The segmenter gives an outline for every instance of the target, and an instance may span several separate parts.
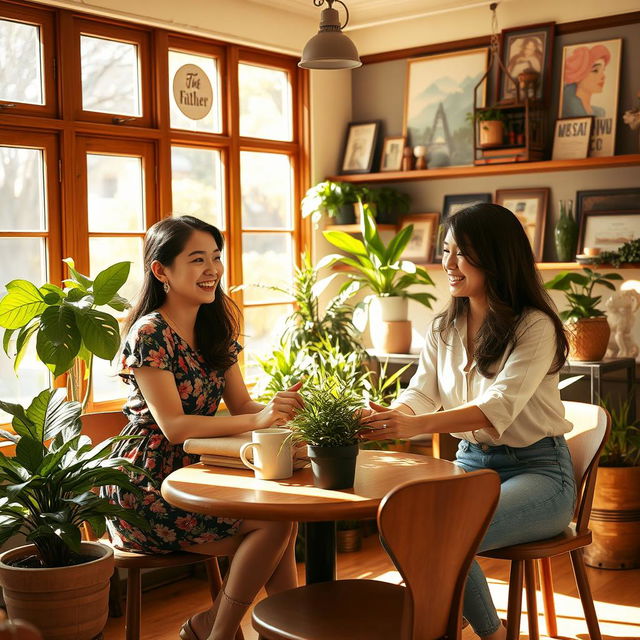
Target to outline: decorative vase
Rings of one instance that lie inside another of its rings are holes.
[[[351,488],[354,484],[356,462],[359,451],[358,443],[340,447],[332,447],[308,446],[308,451],[315,486],[319,488],[337,490]]]
[[[559,200],[560,212],[560,217],[555,227],[555,242],[557,258],[560,262],[571,262],[575,260],[578,234],[578,227],[573,215],[573,200]]]
[[[606,351],[610,336],[610,328],[606,316],[598,316],[600,317],[585,318],[572,322],[566,324],[569,344],[569,359],[578,361],[595,362],[602,360]]]

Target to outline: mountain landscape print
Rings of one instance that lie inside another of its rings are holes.
[[[484,48],[457,53],[431,56],[408,61],[407,85],[404,120],[405,133],[411,146],[426,145],[428,168],[473,164],[473,126],[467,119],[467,113],[472,112],[474,88],[486,71],[488,50]],[[484,106],[486,86],[478,90],[478,107]]]

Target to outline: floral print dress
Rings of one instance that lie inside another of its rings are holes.
[[[131,371],[135,368],[149,366],[171,371],[174,376],[185,414],[214,416],[217,410],[225,387],[224,371],[214,369],[205,362],[204,357],[173,331],[159,312],[153,312],[140,318],[131,328],[123,350],[121,377],[132,387],[123,411],[130,421],[121,434],[141,436],[139,438],[118,442],[114,445],[112,456],[125,457],[149,472],[154,479],[154,484],[144,475],[133,476],[131,480],[142,492],[140,496],[114,486],[103,487],[102,494],[120,505],[134,510],[149,522],[151,529],[143,531],[120,519],[108,521],[109,532],[116,547],[131,551],[147,553],[169,553],[190,546],[214,541],[237,534],[240,520],[186,512],[169,504],[161,497],[160,488],[163,479],[177,469],[198,462],[198,456],[185,453],[181,444],[173,445],[166,439],[151,413]],[[235,340],[230,349],[235,360],[242,347]]]

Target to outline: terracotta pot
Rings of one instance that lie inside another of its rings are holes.
[[[604,357],[607,347],[610,335],[610,328],[606,317],[602,316],[593,318],[581,319],[575,322],[566,323],[570,349],[569,357],[571,360],[584,361],[599,361]]]
[[[384,322],[372,323],[370,331],[373,345],[376,350],[383,353],[397,353],[404,354],[410,352],[412,340],[412,326],[411,321],[407,321]]]
[[[495,121],[489,120],[478,122],[479,132],[479,146],[484,147],[499,146],[503,144],[504,132],[503,122],[498,120]]]
[[[32,544],[5,551],[0,557],[0,582],[2,586],[9,619],[22,619],[34,625],[42,634],[44,640],[90,640],[102,632],[107,619],[108,610],[109,583],[114,569],[113,550],[97,542],[82,542],[83,554],[95,557],[91,562],[67,567],[29,569],[10,566],[8,562],[33,554],[36,549]]]
[[[362,541],[362,532],[360,528],[354,529],[338,530],[336,540],[337,551],[343,553],[347,553],[359,551],[361,549]]]
[[[584,550],[585,562],[591,566],[610,569],[631,569],[640,567],[640,467],[599,467],[597,476],[590,522],[590,528],[593,534],[593,543]]]

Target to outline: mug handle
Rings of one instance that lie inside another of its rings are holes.
[[[240,452],[240,458],[243,463],[248,467],[256,471],[260,472],[262,470],[256,466],[251,462],[250,462],[246,456],[246,453],[248,449],[255,446],[259,446],[259,443],[254,442],[250,442],[242,445]]]

